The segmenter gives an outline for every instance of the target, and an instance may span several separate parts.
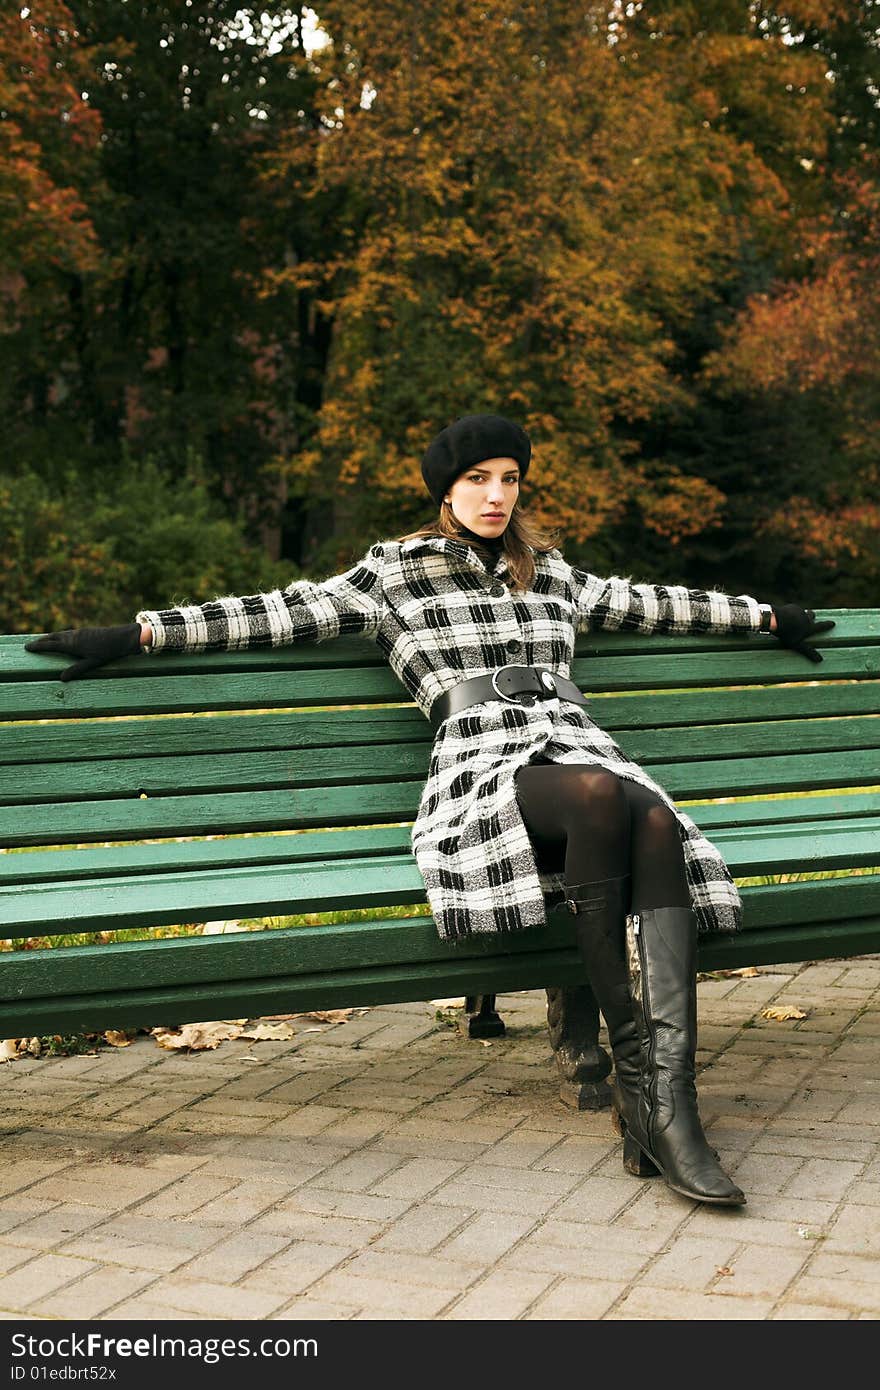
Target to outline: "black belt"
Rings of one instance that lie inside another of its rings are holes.
[[[587,705],[586,698],[572,681],[543,667],[519,665],[507,665],[488,674],[465,679],[436,699],[431,707],[429,718],[435,732],[445,720],[474,704],[500,699],[515,704],[533,705],[536,699],[558,698],[580,705]]]

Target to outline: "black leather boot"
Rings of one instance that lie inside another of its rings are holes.
[[[696,1022],[696,922],[690,907],[646,909],[627,918],[626,933],[631,995],[644,1055],[641,1095],[638,1106],[625,1117],[624,1164],[630,1171],[644,1171],[645,1162],[657,1168],[670,1188],[693,1200],[721,1205],[743,1205],[747,1199],[722,1169],[705,1136],[698,1113],[695,1080]]]
[[[629,903],[630,879],[626,876],[566,888],[565,906],[576,918],[575,928],[577,944],[592,988],[605,1021],[614,1062],[614,1074],[611,1081],[613,1118],[619,1133],[624,1134],[629,1120],[636,1120],[641,1092],[641,1055],[640,1036],[633,1010],[629,990],[625,936],[625,926]]]

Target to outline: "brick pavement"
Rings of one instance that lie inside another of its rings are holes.
[[[224,1042],[216,1052],[171,1055],[142,1035],[129,1048],[67,1058],[18,1060],[3,1067],[0,1184],[0,1316],[54,1319],[659,1319],[756,1320],[875,1319],[880,1309],[880,957],[761,969],[757,977],[708,978],[700,984],[700,1103],[707,1131],[750,1198],[744,1210],[712,1210],[679,1198],[658,1181],[625,1175],[607,1113],[577,1114],[559,1101],[540,992],[502,997],[508,1036],[488,1044],[467,1039],[426,1004],[387,1006],[312,1032],[303,1021],[289,1043]],[[769,1003],[798,1004],[808,1015],[798,1022],[770,1022],[760,1015]]]

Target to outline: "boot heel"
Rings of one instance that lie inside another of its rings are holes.
[[[629,1134],[625,1134],[623,1148],[623,1167],[628,1173],[641,1178],[657,1176],[659,1171],[656,1165],[652,1162]]]

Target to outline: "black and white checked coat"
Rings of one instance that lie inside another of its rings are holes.
[[[197,651],[327,640],[346,633],[373,637],[400,681],[426,716],[436,698],[461,680],[512,663],[539,664],[568,677],[577,630],[597,629],[665,633],[747,633],[760,631],[761,613],[755,598],[598,577],[568,564],[558,550],[535,555],[536,573],[531,590],[519,594],[508,589],[506,557],[487,564],[467,542],[431,537],[375,544],[354,568],[319,583],[302,579],[273,592],[137,614],[154,629],[152,648]],[[559,893],[562,876],[540,871],[516,798],[514,773],[538,754],[555,763],[599,765],[654,791],[671,807],[671,798],[596,725],[585,708],[554,698],[526,707],[491,700],[447,719],[436,737],[411,841],[440,936],[450,940],[490,932],[512,933],[545,923],[545,893]],[[692,900],[700,928],[733,931],[740,926],[741,900],[722,858],[686,814],[676,807]]]

